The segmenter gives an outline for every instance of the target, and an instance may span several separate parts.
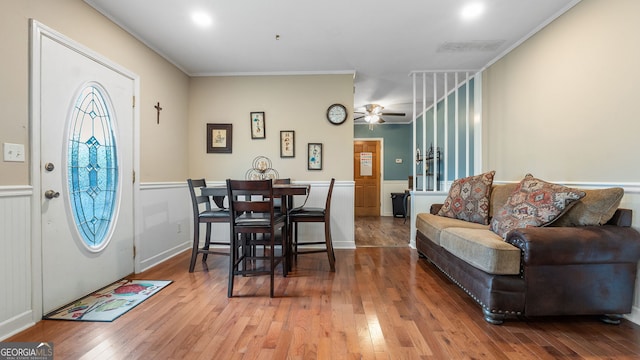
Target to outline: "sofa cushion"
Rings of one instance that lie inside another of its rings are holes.
[[[449,252],[464,261],[477,268],[490,274],[511,275],[518,275],[520,272],[520,264],[521,254],[520,249],[508,243],[504,242],[502,238],[493,232],[487,229],[447,228],[442,230],[440,241],[441,246]]]
[[[489,215],[491,219],[505,204],[508,198],[515,190],[518,187],[519,183],[515,183],[501,184],[498,185],[494,184],[490,195],[490,208]]]
[[[597,226],[606,224],[612,218],[624,195],[624,189],[618,187],[616,188],[584,190],[586,194],[583,198],[578,201],[565,213],[550,225],[553,226]]]
[[[416,229],[433,242],[440,245],[441,230],[452,227],[463,227],[475,229],[488,229],[488,226],[457,219],[448,218],[428,213],[420,213],[416,215]]]
[[[512,194],[508,198],[506,203],[493,217],[490,228],[493,231],[504,239],[511,230],[518,228],[533,227],[544,226],[552,222],[568,209],[571,204],[585,196],[585,192],[580,190],[546,182],[536,178],[528,174],[520,183]]]
[[[472,222],[482,224],[488,224],[489,216],[489,197],[495,172],[495,170],[478,175],[457,179],[451,185],[448,195],[438,213],[438,215]]]

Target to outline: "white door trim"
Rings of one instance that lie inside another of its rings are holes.
[[[30,18],[30,34],[31,38],[30,51],[30,80],[29,89],[30,105],[29,123],[31,136],[30,140],[31,184],[33,191],[31,199],[31,252],[32,264],[30,277],[32,281],[32,306],[34,322],[40,320],[43,314],[42,293],[43,289],[42,270],[42,247],[41,224],[42,215],[40,198],[42,191],[41,186],[40,165],[41,137],[40,120],[41,116],[40,107],[41,74],[40,69],[41,56],[40,47],[42,38],[46,37],[80,53],[89,58],[133,80],[135,100],[140,98],[140,80],[138,75],[119,65],[90,49],[76,42],[35,20]],[[139,175],[139,166],[140,112],[138,104],[134,107],[133,162],[133,170]],[[133,186],[134,246],[138,247],[140,229],[139,182],[139,176]],[[134,260],[134,271],[138,272],[140,267],[138,256]]]

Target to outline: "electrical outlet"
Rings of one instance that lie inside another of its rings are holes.
[[[24,148],[24,144],[19,144],[5,143],[3,144],[4,156],[4,162],[24,162],[25,160]]]
[[[182,232],[182,228],[180,223],[178,223],[177,226],[177,233],[181,233]]]

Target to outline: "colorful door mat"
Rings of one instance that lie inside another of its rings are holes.
[[[157,280],[131,280],[123,279],[112,284],[63,307],[43,316],[43,319],[60,320],[90,321],[99,322],[109,322],[114,320],[144,301],[171,283],[173,281]]]

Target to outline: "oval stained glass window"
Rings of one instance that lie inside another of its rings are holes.
[[[76,227],[84,243],[90,251],[96,252],[102,250],[107,245],[113,225],[118,193],[118,164],[115,134],[110,109],[103,94],[102,88],[95,84],[89,84],[82,88],[71,112],[69,121],[70,127],[67,154],[67,176],[70,201]]]

